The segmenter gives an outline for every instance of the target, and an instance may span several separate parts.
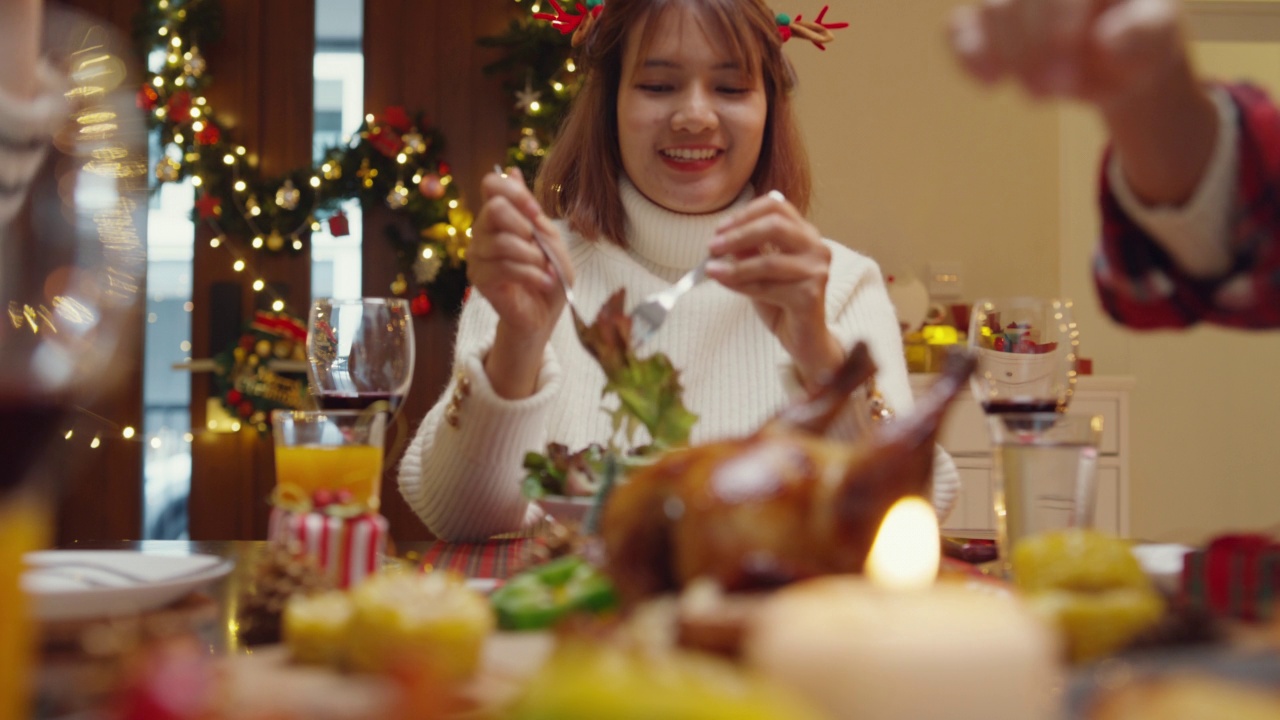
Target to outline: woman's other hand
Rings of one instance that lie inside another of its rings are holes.
[[[825,298],[832,253],[823,243],[819,231],[776,191],[756,199],[722,223],[709,249],[712,259],[707,268],[708,276],[730,289],[750,297],[762,319],[792,357],[806,386],[816,384],[837,367],[845,354],[826,324]]]
[[[544,348],[564,307],[565,296],[553,269],[533,237],[535,226],[570,275],[565,281],[572,283],[572,266],[558,231],[545,215],[527,188],[518,168],[508,174],[490,173],[482,181],[483,204],[473,227],[473,235],[468,252],[468,281],[493,307],[499,319],[493,347],[485,361],[486,371],[495,390],[501,396],[514,399],[530,396],[535,390]]]

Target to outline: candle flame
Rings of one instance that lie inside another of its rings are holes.
[[[919,496],[908,496],[897,501],[885,515],[865,564],[865,574],[875,586],[892,589],[915,589],[929,587],[935,581],[940,561],[940,542],[937,515],[931,504]]]

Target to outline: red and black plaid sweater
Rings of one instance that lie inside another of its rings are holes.
[[[1145,329],[1186,327],[1202,321],[1238,328],[1280,328],[1280,198],[1277,194],[1280,183],[1280,112],[1262,90],[1248,85],[1225,85],[1239,112],[1239,174],[1232,207],[1230,246],[1234,259],[1231,269],[1221,277],[1207,280],[1187,276],[1172,260],[1168,253],[1124,213],[1102,173],[1103,232],[1101,245],[1093,263],[1095,279],[1103,306],[1117,321],[1128,326]]]

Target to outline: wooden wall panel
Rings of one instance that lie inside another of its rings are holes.
[[[418,0],[365,0],[365,108],[374,113],[390,105],[401,105],[411,112],[421,110],[445,134],[445,154],[468,208],[479,209],[479,181],[495,162],[502,162],[510,135],[507,118],[513,99],[506,95],[496,79],[483,75],[481,68],[498,57],[495,51],[477,46],[477,37],[500,34],[520,7],[507,0],[475,0],[471,2],[422,2]],[[413,387],[401,413],[412,431],[448,381],[457,320],[438,308],[429,317],[416,319],[417,363]],[[366,213],[364,256],[364,294],[385,296],[395,275],[394,255],[384,237],[384,223],[394,221],[387,211]],[[383,489],[383,514],[388,518],[395,540],[415,540],[431,536],[400,496],[394,478],[399,456],[389,458]]]
[[[201,46],[214,79],[205,95],[216,116],[224,122],[227,135],[246,147],[248,156],[268,178],[310,164],[313,107],[314,3],[310,0],[223,0],[223,35],[219,42]],[[191,539],[206,540],[265,538],[268,513],[267,498],[275,479],[270,436],[249,433],[221,435],[205,434],[192,447],[192,478],[189,511]],[[208,229],[200,228],[195,248],[193,335],[193,358],[210,357],[224,348],[212,346],[210,330],[216,313],[238,312],[245,321],[267,299],[252,290],[250,272],[236,273],[230,268],[234,258],[225,247],[211,248]],[[310,297],[310,253],[271,255],[249,249],[248,238],[233,239],[253,269],[269,282],[283,285],[287,311],[305,317]],[[192,378],[192,422],[194,428],[205,428],[211,378],[198,374]],[[215,282],[238,282],[242,288],[239,308],[215,307],[209,291]]]

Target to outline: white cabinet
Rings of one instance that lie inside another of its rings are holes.
[[[1132,378],[1112,376],[1081,376],[1069,412],[1103,416],[1103,432],[1100,450],[1095,521],[1098,529],[1121,536],[1129,535],[1129,444],[1128,440],[1129,392],[1133,384]],[[978,404],[966,390],[949,409],[938,442],[952,455],[960,474],[961,492],[957,503],[943,527],[945,533],[960,537],[994,538],[996,530],[994,510],[991,448],[985,418]],[[912,390],[918,397],[937,376],[927,374],[911,375]]]

